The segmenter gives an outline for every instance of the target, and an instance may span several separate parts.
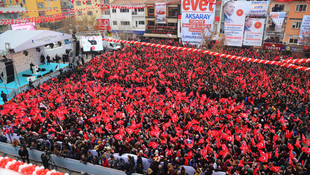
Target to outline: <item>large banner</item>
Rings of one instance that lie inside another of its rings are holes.
[[[241,47],[243,38],[244,28],[245,17],[248,9],[245,2],[235,1],[229,1],[224,4],[223,8],[224,16],[224,22],[225,28],[224,26],[225,36],[225,45],[232,46],[237,46]]]
[[[280,32],[282,27],[283,22],[285,18],[286,13],[284,12],[270,12],[270,16],[272,20],[275,25],[275,30],[276,32]]]
[[[82,39],[83,49],[85,52],[94,51],[99,51],[103,50],[103,48],[102,37],[100,36],[83,36]]]
[[[261,46],[262,44],[262,40],[263,36],[265,19],[259,18],[246,18],[245,22],[244,35],[244,43],[242,44],[249,46]]]
[[[35,24],[34,22],[32,23],[17,24],[12,24],[11,26],[12,30],[36,30]]]
[[[182,39],[183,43],[186,43],[196,45],[200,45],[203,41],[203,34],[209,35],[209,30],[213,31],[213,24],[215,16],[215,4],[216,0],[182,0],[181,10],[182,14],[181,18],[182,28]]]
[[[304,15],[303,18],[301,26],[300,31],[298,42],[297,44],[300,45],[306,45],[306,41],[308,43],[310,43],[310,15]]]
[[[111,30],[110,21],[109,19],[97,19],[97,25],[100,30]]]
[[[155,19],[157,24],[166,24],[166,4],[164,3],[155,3],[155,14],[156,18]]]

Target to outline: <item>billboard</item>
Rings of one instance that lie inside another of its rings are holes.
[[[12,24],[11,26],[12,30],[36,30],[35,23],[34,22],[32,23],[15,24]]]
[[[110,21],[109,19],[97,19],[97,25],[100,31],[101,30],[111,30]]]
[[[203,38],[202,34],[204,33],[208,36],[208,27],[212,32],[213,28],[213,24],[215,16],[215,0],[182,0],[181,9],[182,14],[181,18],[182,42],[190,44],[199,45],[203,42]]]
[[[87,52],[88,51],[99,51],[103,50],[103,48],[102,37],[100,36],[83,36],[82,38],[83,50]]]
[[[300,45],[306,45],[306,43],[304,42],[306,42],[310,43],[310,15],[304,15],[303,18],[302,23],[300,28],[300,32],[298,42],[297,44]]]
[[[164,3],[155,3],[155,17],[156,17],[155,19],[157,24],[166,24],[166,4]]]
[[[263,43],[263,49],[266,50],[272,50],[281,51],[283,46],[283,44],[271,43]]]
[[[284,21],[286,13],[284,12],[270,12],[270,16],[272,20],[275,25],[275,31],[277,32],[281,32],[282,25]]]
[[[263,36],[265,19],[263,18],[246,18],[245,23],[244,32],[244,36],[243,45],[250,46],[261,46],[262,44],[262,40]]]
[[[245,2],[235,1],[229,1],[224,4],[223,8],[224,18],[224,23],[225,41],[225,45],[232,46],[242,46],[243,35],[244,31],[244,25],[246,13],[247,6]]]

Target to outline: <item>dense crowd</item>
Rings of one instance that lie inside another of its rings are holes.
[[[48,151],[62,157],[77,159],[84,163],[92,163],[123,170],[129,174],[133,172],[141,172],[148,168],[148,174],[187,174],[181,165],[191,166],[195,168],[197,173],[212,174],[212,171],[223,171],[229,174],[310,174],[309,150],[310,140],[308,136],[309,126],[309,117],[310,85],[309,74],[292,69],[280,68],[275,66],[246,63],[212,56],[140,46],[133,46],[111,53],[107,53],[94,58],[83,66],[71,70],[33,89],[18,95],[1,109],[1,125],[7,128],[11,128],[13,132],[23,136],[19,144],[25,145],[29,148]],[[225,53],[272,60],[280,59],[277,53],[271,53],[265,57],[259,57],[266,55],[251,49],[226,48]],[[113,153],[123,154],[128,152],[139,156],[136,163],[131,156],[127,163],[115,159]],[[150,167],[143,167],[141,156],[153,160]],[[88,150],[96,149],[99,155],[94,158]],[[160,43],[181,46],[181,44],[174,42]],[[56,141],[62,141],[61,147]],[[37,142],[40,137],[43,142]]]

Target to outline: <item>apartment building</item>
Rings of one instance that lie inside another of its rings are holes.
[[[95,5],[100,3],[100,0],[75,0],[73,5],[75,13],[76,20],[78,21],[82,21],[93,20],[101,16],[101,11],[100,7],[99,7]]]

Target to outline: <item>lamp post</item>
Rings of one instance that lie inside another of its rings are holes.
[[[5,47],[7,54],[8,52],[9,57],[12,61],[13,66],[14,70],[14,76],[16,76],[18,83],[18,92],[20,93],[21,92],[20,89],[21,86],[20,83],[17,73],[17,72],[13,58],[11,55],[10,49],[11,51],[10,43],[5,43]]]

